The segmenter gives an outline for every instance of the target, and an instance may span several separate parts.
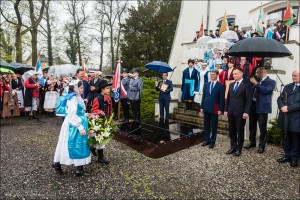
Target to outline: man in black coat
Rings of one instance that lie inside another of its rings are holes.
[[[93,75],[94,78],[90,80],[89,84],[90,88],[90,97],[88,106],[90,109],[92,102],[94,101],[94,97],[95,98],[99,95],[101,91],[100,90],[100,86],[99,88],[100,83],[103,79],[101,78],[102,72],[98,71],[95,71]]]
[[[129,102],[127,96],[127,92],[129,91],[129,87],[130,79],[128,76],[129,70],[127,69],[123,69],[123,80],[122,78],[121,82],[120,99],[122,107],[123,115],[124,115],[124,119],[119,122],[129,122],[129,118],[130,108]]]
[[[295,69],[292,74],[293,83],[291,83],[285,86],[281,95],[277,98],[277,103],[280,110],[278,121],[278,127],[283,130],[285,139],[284,142],[284,153],[285,153],[283,157],[276,160],[280,163],[289,162],[291,167],[297,167],[298,165],[299,154],[300,126],[300,73],[298,69]],[[285,98],[285,94],[287,97],[287,103]]]
[[[225,111],[223,115],[228,116],[229,128],[229,133],[231,145],[230,149],[225,154],[234,154],[234,156],[240,156],[242,149],[244,141],[244,128],[245,124],[250,112],[252,99],[252,86],[249,81],[243,78],[243,70],[239,68],[235,68],[233,72],[232,71],[235,82],[230,84],[227,99],[225,105]]]
[[[12,77],[12,89],[14,90],[18,90],[16,91],[22,90],[23,92],[24,87],[21,81],[21,78],[18,78],[16,74],[13,74]]]

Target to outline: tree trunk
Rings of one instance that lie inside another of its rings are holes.
[[[101,35],[101,39],[100,52],[101,50],[100,55],[100,70],[102,73],[103,63],[103,58],[104,44],[104,38],[102,33]]]
[[[76,29],[76,33],[77,45],[79,60],[79,65],[82,66],[82,57],[81,52],[80,39],[79,30]]]
[[[16,62],[21,63],[22,63],[22,46],[21,31],[21,27],[17,27],[16,30],[15,37],[15,41],[16,57]]]
[[[32,37],[31,41],[32,51],[32,66],[35,67],[37,62],[37,35],[38,31],[36,26],[35,28],[32,28],[31,32],[30,30],[31,34],[31,38]]]
[[[52,66],[53,65],[53,61],[52,46],[52,38],[51,27],[50,23],[49,10],[49,0],[48,0],[46,8],[46,12],[47,26],[47,34],[48,38],[47,36],[48,50],[48,62],[49,66]]]
[[[114,45],[113,36],[113,29],[112,31],[113,27],[111,27],[110,34],[110,39],[111,43],[110,41],[111,45],[110,43],[111,51],[111,62],[112,60],[111,67],[112,71],[114,71],[115,63],[114,51],[114,47],[113,43]]]

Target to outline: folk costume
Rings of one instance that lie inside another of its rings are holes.
[[[106,118],[108,118],[111,116],[112,112],[112,101],[109,95],[104,95],[101,93],[94,99],[92,106],[91,112],[95,114],[101,115],[102,111],[104,113]],[[95,156],[98,155],[98,162],[104,164],[109,164],[109,162],[104,156],[104,151],[105,145],[99,145],[92,148],[91,147],[91,151]],[[106,80],[102,80],[99,85],[100,91],[102,90],[101,89],[107,86],[112,86]],[[97,154],[96,152],[97,150]]]
[[[204,84],[208,82],[210,78],[209,77],[209,71],[206,66],[206,68],[204,70],[201,68],[198,69],[198,74],[199,80],[198,84],[199,90],[198,94],[196,91],[194,101],[200,104],[202,100],[203,90]],[[207,66],[207,63],[202,63],[202,65]]]
[[[42,88],[42,84],[39,83],[38,79],[33,79],[32,76],[37,74],[37,73],[33,71],[29,73],[30,77],[31,78],[26,79],[24,85],[26,89],[25,92],[24,104],[25,108],[26,115],[30,120],[29,115],[29,114],[32,110],[33,114],[33,118],[37,119],[37,112],[39,104],[40,90]]]
[[[195,89],[197,93],[198,91],[199,93],[198,83],[199,81],[198,75],[198,71],[192,66],[187,68],[183,71],[182,80],[182,84],[181,88],[182,94],[181,100],[185,102],[187,102],[187,109],[190,109],[191,104],[194,100],[194,95]],[[197,88],[198,90],[196,90]]]
[[[83,165],[88,165],[91,161],[90,150],[87,143],[88,137],[88,120],[85,114],[86,107],[82,98],[79,93],[78,86],[79,80],[74,80],[68,85],[74,85],[74,92],[70,92],[66,97],[64,103],[67,108],[67,115],[62,125],[57,146],[56,149],[54,159],[54,166],[56,171],[61,175],[62,173],[61,164],[68,165],[72,165],[76,166],[76,176],[83,176]],[[85,135],[81,135],[79,132],[83,130],[87,131]]]
[[[45,92],[46,90],[45,96],[44,105],[43,107],[46,112],[48,112],[50,117],[54,116],[55,108],[57,102],[59,97],[59,94],[57,90],[58,88],[58,83],[53,80],[47,80],[47,82],[45,84]]]

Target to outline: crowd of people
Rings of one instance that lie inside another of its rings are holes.
[[[257,146],[256,137],[258,124],[260,132],[257,153],[264,153],[267,139],[267,132],[268,114],[272,112],[272,95],[277,83],[267,75],[267,71],[264,67],[260,67],[260,59],[256,58],[247,59],[246,57],[222,57],[223,62],[216,60],[218,53],[211,52],[209,56],[213,64],[208,61],[203,61],[200,65],[197,59],[189,59],[187,68],[183,71],[181,88],[182,94],[181,100],[186,103],[187,110],[192,109],[191,104],[197,102],[200,106],[200,110],[204,115],[205,140],[201,146],[207,146],[214,149],[217,135],[218,118],[219,114],[228,117],[230,144],[230,149],[225,153],[240,156],[242,152],[243,148],[248,149],[253,148]],[[288,100],[284,100],[283,96],[279,96],[277,101],[280,112],[279,120],[280,128],[282,128],[288,133],[283,137],[285,156],[277,161],[282,162],[290,161],[292,167],[298,166],[299,151],[300,109],[300,77],[299,70],[295,70],[292,75],[293,83],[286,85],[283,91],[286,95]],[[244,146],[244,132],[246,121],[249,117],[249,143]],[[285,130],[283,125],[288,123],[289,125]],[[283,115],[288,115],[284,122]]]
[[[239,30],[239,26],[238,25],[232,26],[234,27],[229,29],[232,30],[236,32],[239,39],[240,40],[248,38],[251,38],[253,34],[255,34],[259,37],[264,37],[272,39],[274,39],[281,42],[286,41],[288,40],[287,29],[288,28],[284,25],[282,20],[279,20],[275,23],[274,21],[270,21],[266,28],[266,30],[264,30],[264,34],[260,34],[253,29],[252,26],[247,27],[247,29],[243,30]],[[219,29],[216,29],[214,33],[213,34],[213,30],[210,30],[204,29],[204,36],[209,36],[213,38],[220,38]],[[201,36],[201,35],[200,31],[196,31],[196,35],[194,39],[193,38],[193,42],[196,42]]]

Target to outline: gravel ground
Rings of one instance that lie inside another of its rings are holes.
[[[39,123],[28,121],[22,117],[12,119],[13,125],[9,125],[9,119],[1,120],[1,178],[1,199],[108,199],[131,199],[135,198],[148,199],[152,198],[167,199],[246,199],[300,199],[300,183],[299,176],[300,168],[293,169],[287,164],[279,164],[274,160],[282,155],[282,151],[279,147],[268,145],[264,154],[257,154],[255,150],[244,150],[240,158],[224,154],[228,150],[229,140],[228,136],[218,135],[216,147],[212,150],[207,147],[195,146],[159,159],[150,159],[123,144],[113,141],[104,152],[111,162],[110,166],[103,166],[95,162],[97,158],[93,157],[93,162],[84,168],[91,176],[78,178],[74,176],[74,166],[63,166],[64,175],[60,176],[55,174],[51,165],[58,138],[61,122],[61,118],[41,118],[46,123]]]

